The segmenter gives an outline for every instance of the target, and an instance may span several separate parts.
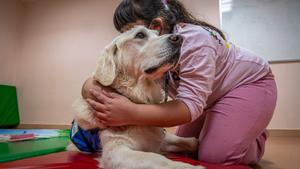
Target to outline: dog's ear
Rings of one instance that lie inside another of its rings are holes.
[[[98,61],[97,67],[95,72],[94,73],[94,77],[98,82],[104,86],[108,86],[112,84],[116,76],[116,65],[114,60],[114,56],[116,52],[117,48],[115,42],[112,42],[111,44],[106,47],[104,52],[103,53],[100,57]]]

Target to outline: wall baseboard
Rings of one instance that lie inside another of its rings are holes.
[[[70,129],[71,125],[63,125],[45,124],[21,124],[16,127],[16,128],[21,129]],[[300,137],[300,130],[294,130],[296,129],[291,130],[287,129],[268,129],[268,131],[271,137]],[[173,133],[175,132],[176,128],[177,127],[172,127],[170,128],[166,128],[167,131]]]
[[[300,59],[288,59],[284,60],[278,60],[268,61],[270,65],[271,64],[283,64],[292,63],[296,63],[300,62]]]
[[[294,130],[286,129],[268,129],[268,131],[271,137],[300,137],[300,130],[292,129]]]

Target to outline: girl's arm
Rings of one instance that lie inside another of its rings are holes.
[[[170,127],[183,124],[191,121],[191,116],[189,111],[186,105],[180,101],[176,100],[175,100],[164,103],[155,105],[151,105],[141,104],[136,105],[133,118],[133,123],[137,125],[147,125],[163,127]]]
[[[109,93],[103,90],[99,92],[94,90],[90,90],[91,94],[98,100],[87,99],[87,102],[91,105],[94,110],[95,115],[97,116],[99,121],[105,125],[110,126],[135,125],[147,125],[163,127],[169,127],[178,125],[186,123],[191,120],[191,116],[189,110],[185,104],[179,101],[175,100],[166,103],[149,105],[150,104],[137,104],[132,102],[125,97],[115,93]]]

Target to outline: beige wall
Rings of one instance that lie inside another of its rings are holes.
[[[220,27],[220,18],[219,1],[217,0],[183,0],[180,2],[183,2],[186,7],[193,15],[202,20],[214,25],[218,27]]]
[[[300,117],[300,62],[295,63],[275,64],[270,65],[275,76],[275,79],[277,83],[278,93],[278,97],[277,104],[273,118],[268,128],[275,129],[300,129],[300,121],[299,123]]]
[[[16,0],[1,0],[0,5],[0,84],[15,84],[16,80],[16,59],[19,55],[20,43],[20,35],[21,17],[22,7],[20,2]]]
[[[5,34],[5,40],[0,36],[0,83],[16,83],[18,90],[19,104],[21,116],[21,123],[26,124],[68,124],[72,120],[71,105],[74,99],[79,96],[81,87],[83,82],[91,73],[95,67],[95,63],[99,54],[102,49],[117,33],[114,29],[112,22],[112,17],[115,6],[118,4],[119,0],[36,0],[38,1],[30,0],[24,2],[22,9],[19,2],[11,6],[7,5],[4,1],[0,1],[0,13],[2,8],[7,9],[5,17],[0,19],[0,34]],[[272,65],[278,83],[279,93],[279,99],[278,104],[274,118],[269,128],[277,128],[300,129],[300,123],[297,122],[300,117],[298,99],[299,101],[299,90],[295,87],[300,86],[299,78],[296,78],[299,72],[300,63],[286,64]],[[184,3],[199,17],[216,25],[219,25],[219,14],[218,1],[196,0],[185,0]],[[8,27],[5,26],[8,19],[9,21]],[[7,40],[13,41],[7,45]],[[3,49],[11,49],[5,52]],[[14,26],[21,23],[21,26]],[[18,31],[21,35],[19,39]],[[3,29],[3,24],[6,29]]]
[[[95,66],[96,61],[103,47],[110,42],[117,33],[114,29],[112,22],[112,17],[116,1],[82,0],[61,0],[57,1],[47,0],[35,1],[24,4],[24,21],[22,37],[22,49],[18,67],[17,85],[19,89],[19,94],[21,118],[21,123],[38,124],[66,124],[70,123],[72,119],[71,104],[79,96],[82,84],[85,79],[90,76]]]

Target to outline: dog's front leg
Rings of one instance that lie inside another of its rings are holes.
[[[165,136],[161,147],[161,151],[164,152],[193,152],[197,150],[198,146],[198,139],[194,138],[195,137],[190,137],[186,138],[177,136],[173,134],[167,132]]]
[[[148,152],[136,151],[129,148],[125,146],[117,146],[113,144],[109,145],[105,145],[102,154],[102,156],[100,160],[100,166],[104,169],[204,169],[204,167],[200,166],[195,166],[185,163],[181,162],[173,161],[159,154]]]
[[[74,113],[74,119],[80,127],[86,130],[97,128],[105,128],[105,126],[97,121],[97,119],[91,111],[88,104],[83,98],[79,98],[74,102],[72,106]]]

